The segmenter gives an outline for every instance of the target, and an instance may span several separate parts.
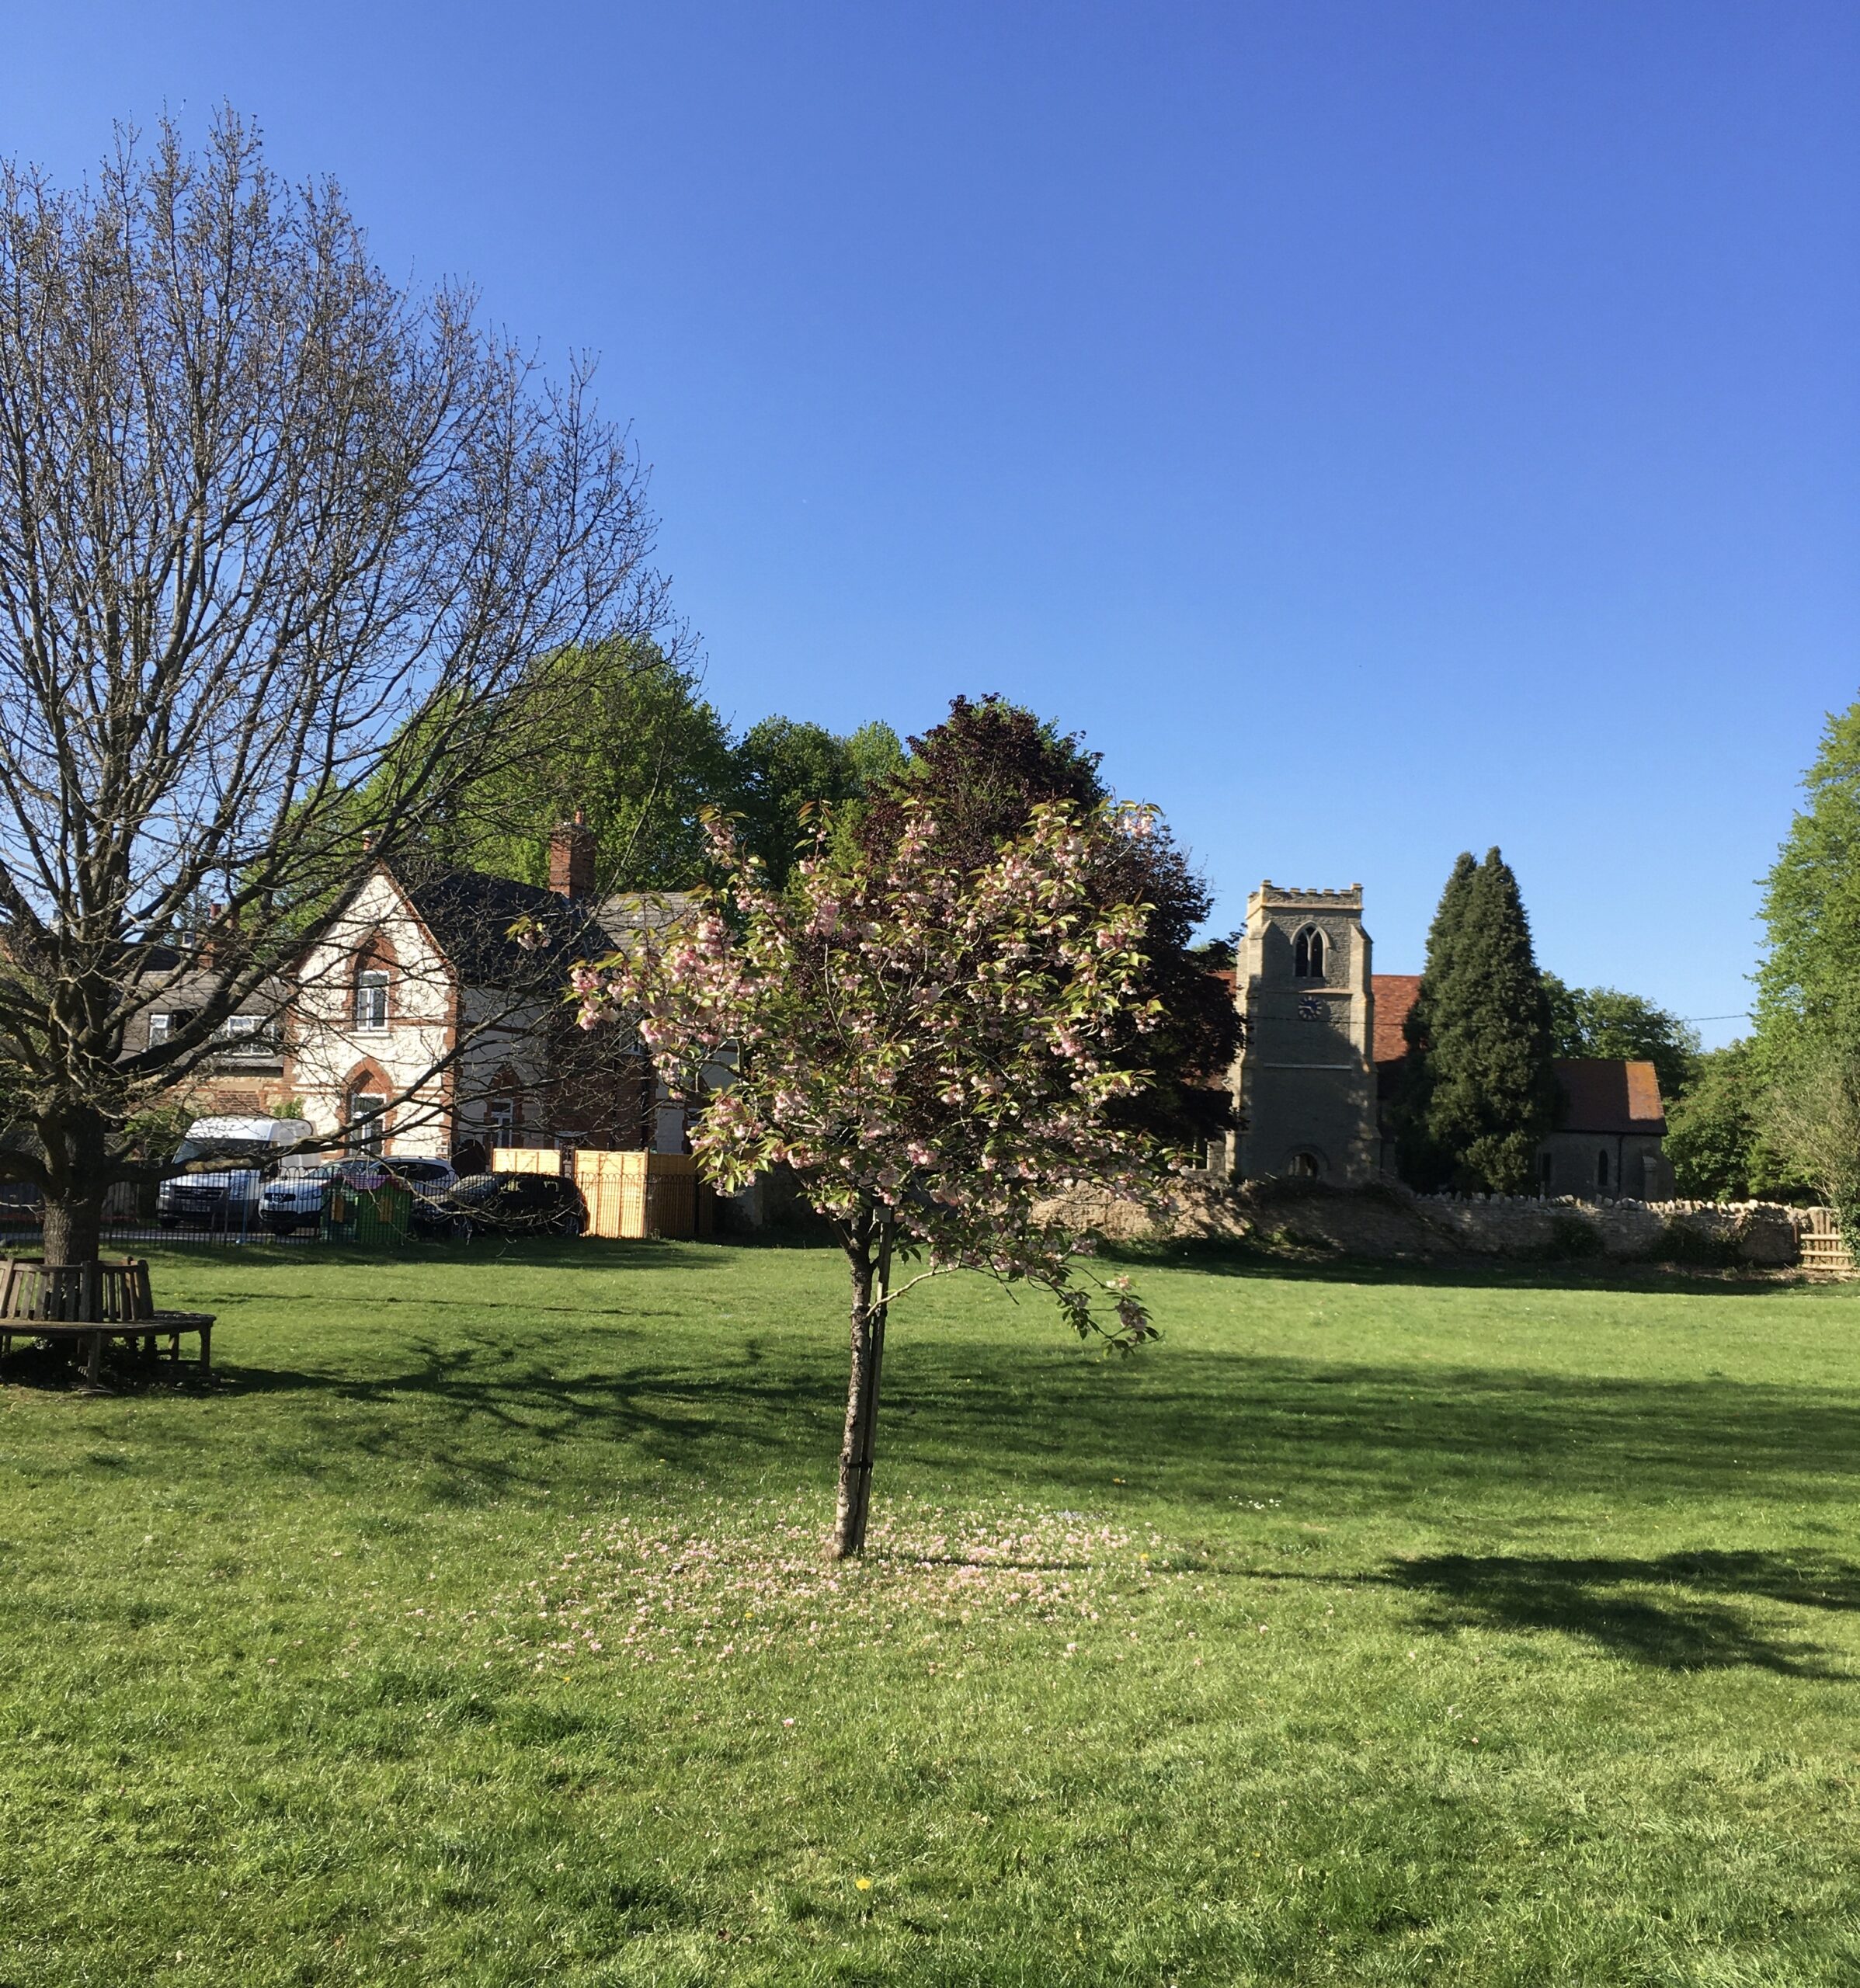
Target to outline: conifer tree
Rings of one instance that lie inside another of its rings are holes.
[[[1554,1122],[1556,1101],[1549,1000],[1533,956],[1528,925],[1514,876],[1495,847],[1478,866],[1463,856],[1447,887],[1430,940],[1428,1006],[1420,1018],[1406,1090],[1410,1149],[1417,1156],[1416,1185],[1450,1184],[1466,1191],[1521,1192],[1531,1183],[1536,1148]]]
[[[1495,847],[1477,870],[1468,895],[1434,1027],[1431,1056],[1435,1080],[1429,1119],[1434,1137],[1453,1156],[1455,1184],[1464,1190],[1518,1193],[1531,1185],[1536,1149],[1554,1122],[1556,1103],[1549,1000],[1533,956],[1528,925],[1514,876]]]
[[[1455,941],[1478,866],[1471,852],[1462,852],[1455,863],[1428,932],[1424,971],[1414,1002],[1403,1024],[1407,1054],[1393,1108],[1399,1171],[1403,1180],[1421,1191],[1434,1191],[1448,1185],[1453,1173],[1451,1156],[1438,1145],[1428,1128],[1434,1070],[1429,1054],[1433,1035],[1433,1019],[1451,970]]]

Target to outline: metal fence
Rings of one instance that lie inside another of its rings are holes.
[[[166,1244],[235,1247],[257,1245],[304,1247],[339,1239],[342,1246],[393,1247],[404,1246],[409,1237],[370,1229],[366,1233],[326,1238],[320,1223],[278,1235],[259,1222],[255,1203],[242,1197],[231,1198],[214,1210],[162,1217],[150,1204],[153,1192],[119,1183],[106,1197],[102,1242],[106,1254],[131,1244]],[[32,1254],[43,1246],[42,1217],[37,1190],[16,1183],[0,1183],[0,1255]]]
[[[693,1157],[653,1152],[498,1148],[492,1159],[493,1171],[559,1173],[574,1180],[583,1197],[590,1237],[627,1239],[708,1238],[714,1232],[716,1197],[699,1178]],[[106,1253],[130,1244],[165,1243],[229,1247],[259,1244],[304,1247],[333,1241],[342,1246],[389,1249],[435,1237],[365,1219],[336,1226],[322,1218],[278,1233],[260,1220],[258,1201],[242,1194],[221,1194],[202,1206],[175,1208],[173,1194],[119,1183],[106,1197],[103,1242]],[[42,1245],[43,1228],[36,1190],[15,1183],[0,1183],[0,1255],[30,1253]],[[214,1176],[176,1176],[177,1181],[211,1181]]]

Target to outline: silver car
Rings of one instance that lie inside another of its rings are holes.
[[[319,1224],[330,1185],[339,1181],[361,1191],[371,1191],[395,1180],[410,1188],[414,1198],[410,1217],[416,1229],[445,1230],[452,1221],[451,1213],[440,1205],[457,1181],[456,1172],[446,1161],[427,1159],[362,1156],[340,1159],[298,1171],[284,1173],[266,1184],[259,1199],[259,1218],[275,1235],[281,1236]]]

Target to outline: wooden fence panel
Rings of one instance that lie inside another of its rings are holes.
[[[698,1178],[695,1157],[633,1150],[616,1152],[583,1148],[565,1152],[549,1149],[499,1147],[492,1154],[493,1171],[566,1175],[574,1180],[588,1208],[588,1236],[612,1239],[644,1239],[649,1237],[686,1239],[712,1233],[714,1195]]]
[[[589,1209],[588,1235],[612,1239],[637,1239],[645,1236],[646,1164],[650,1156],[642,1152],[605,1152],[584,1149],[576,1150],[572,1156],[574,1177]]]

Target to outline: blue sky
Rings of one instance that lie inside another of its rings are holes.
[[[629,419],[654,471],[663,551],[725,712],[922,728],[957,691],[1000,690],[1085,732],[1120,791],[1161,802],[1219,891],[1215,929],[1237,923],[1253,883],[1364,884],[1382,968],[1414,970],[1432,905],[1455,851],[1500,843],[1519,872],[1544,964],[1712,1017],[1746,1006],[1757,892],[1826,712],[1860,695],[1860,9],[1840,4],[1388,0],[1214,5],[989,4],[85,6],[10,9],[0,147],[73,176],[105,149],[111,119],[176,111],[196,127],[223,98],[259,120],[281,170],[336,176],[395,272],[471,276],[490,314],[554,354],[598,350],[603,407]]]

